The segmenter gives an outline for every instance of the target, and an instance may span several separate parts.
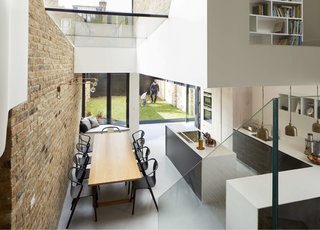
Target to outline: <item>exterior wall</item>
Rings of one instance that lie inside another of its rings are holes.
[[[42,0],[29,0],[29,56],[28,101],[12,109],[9,115],[6,149],[3,157],[0,158],[0,228],[27,229],[58,228],[57,227],[67,188],[67,173],[72,161],[75,139],[77,132],[80,113],[81,85],[63,84],[74,77],[73,64],[73,58],[74,52],[72,46],[66,40],[57,27],[45,13]],[[61,84],[61,100],[56,98],[56,87]]]
[[[159,98],[160,98],[164,100],[168,103],[182,110],[182,111],[186,111],[186,87],[172,82],[164,81],[160,80],[156,80],[159,86],[159,92],[158,94]]]
[[[142,13],[161,14],[168,14],[170,9],[171,0],[159,0],[155,1],[151,0],[135,0],[134,2],[133,11],[136,13]]]

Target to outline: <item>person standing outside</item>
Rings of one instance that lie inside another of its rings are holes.
[[[159,86],[156,82],[155,79],[152,84],[150,86],[150,95],[152,103],[156,103],[157,98],[157,94],[159,90]]]
[[[141,96],[142,104],[143,108],[146,104],[146,102],[147,92],[143,93]]]

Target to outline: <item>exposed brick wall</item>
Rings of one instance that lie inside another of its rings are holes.
[[[24,229],[57,228],[58,223],[68,183],[67,173],[70,166],[80,117],[81,86],[64,84],[74,77],[73,70],[73,59],[74,51],[72,46],[67,41],[64,36],[44,11],[43,0],[29,0],[29,65],[28,88],[28,101],[12,109],[9,114],[7,144],[4,157],[0,158],[0,227]],[[60,101],[56,96],[56,87],[61,84],[62,91]],[[35,202],[31,205],[33,198]]]
[[[171,0],[134,0],[134,12],[138,13],[142,13],[161,14],[168,14],[170,9]]]
[[[6,151],[3,156],[0,159],[0,212],[0,229],[9,229],[11,226],[11,212],[12,208],[11,203],[11,185],[10,180],[11,176],[10,167],[11,169],[10,154]]]

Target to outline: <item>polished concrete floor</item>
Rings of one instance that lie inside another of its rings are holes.
[[[132,204],[130,203],[103,207],[99,207],[97,210],[98,221],[94,222],[94,213],[91,204],[91,198],[84,198],[80,200],[78,204],[70,225],[70,228],[81,229],[158,229],[158,215],[150,194],[148,190],[137,190],[136,201],[135,214],[131,216]],[[165,155],[165,124],[154,124],[152,125],[141,125],[140,128],[146,131],[146,145],[150,148],[151,152],[150,158],[156,158],[159,164],[159,167],[157,171],[157,183],[153,190],[157,201],[161,195],[179,180],[181,176],[171,162]],[[127,191],[123,182],[118,184],[108,185],[101,186],[99,193],[99,199],[107,198],[109,199],[120,198],[126,196]],[[63,209],[61,215],[58,228],[65,228],[70,214],[70,209],[71,199],[68,192],[66,196]]]
[[[131,216],[132,203],[123,204],[104,207],[99,207],[97,210],[98,221],[94,222],[94,212],[91,203],[91,198],[85,198],[80,200],[73,217],[70,228],[79,229],[225,229],[225,200],[221,200],[209,203],[201,202],[194,193],[170,161],[165,154],[165,124],[155,124],[151,125],[141,125],[141,129],[145,130],[146,136],[146,145],[150,148],[151,152],[150,158],[156,158],[159,163],[159,167],[157,171],[157,183],[153,190],[159,206],[160,211],[157,212],[150,194],[148,190],[138,190],[136,198],[135,214]],[[127,196],[127,187],[122,183],[107,185],[101,186],[99,193],[99,199],[119,199]],[[65,228],[70,212],[71,199],[67,192],[59,224],[59,228]],[[235,166],[236,177],[241,177],[254,175],[255,174],[238,160]],[[232,138],[229,138],[224,144],[232,146]],[[218,175],[212,175],[213,177]]]

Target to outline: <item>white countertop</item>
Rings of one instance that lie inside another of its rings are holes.
[[[188,146],[197,154],[203,159],[209,157],[215,157],[228,155],[233,154],[231,155],[236,154],[223,146],[221,146],[219,142],[216,143],[216,147],[209,147],[204,145],[205,150],[199,150],[197,149],[198,143],[192,142],[194,143],[189,143],[178,134],[178,132],[193,131],[201,131],[199,130],[193,126],[192,126],[185,124],[170,124],[166,126],[175,133],[177,137],[178,137]]]
[[[280,137],[279,144],[279,150],[308,164],[314,166],[312,167],[279,172],[279,204],[283,204],[320,197],[320,184],[318,181],[318,177],[320,174],[320,166],[312,164],[307,158],[304,153],[304,139],[300,137]],[[272,206],[272,173],[248,177],[229,180],[227,181],[228,185],[234,188],[254,206],[258,209]],[[255,137],[251,137],[272,146],[272,141],[266,142]],[[250,136],[251,132],[241,129],[239,131]]]
[[[278,145],[280,151],[289,155],[308,164],[312,166],[314,166],[314,164],[309,161],[304,153],[305,143],[305,139],[301,137],[297,136],[295,137],[285,136],[281,136],[279,140]],[[253,133],[241,128],[238,131],[251,137],[254,139],[272,147],[273,143],[273,141],[264,141],[254,136],[252,136]]]

